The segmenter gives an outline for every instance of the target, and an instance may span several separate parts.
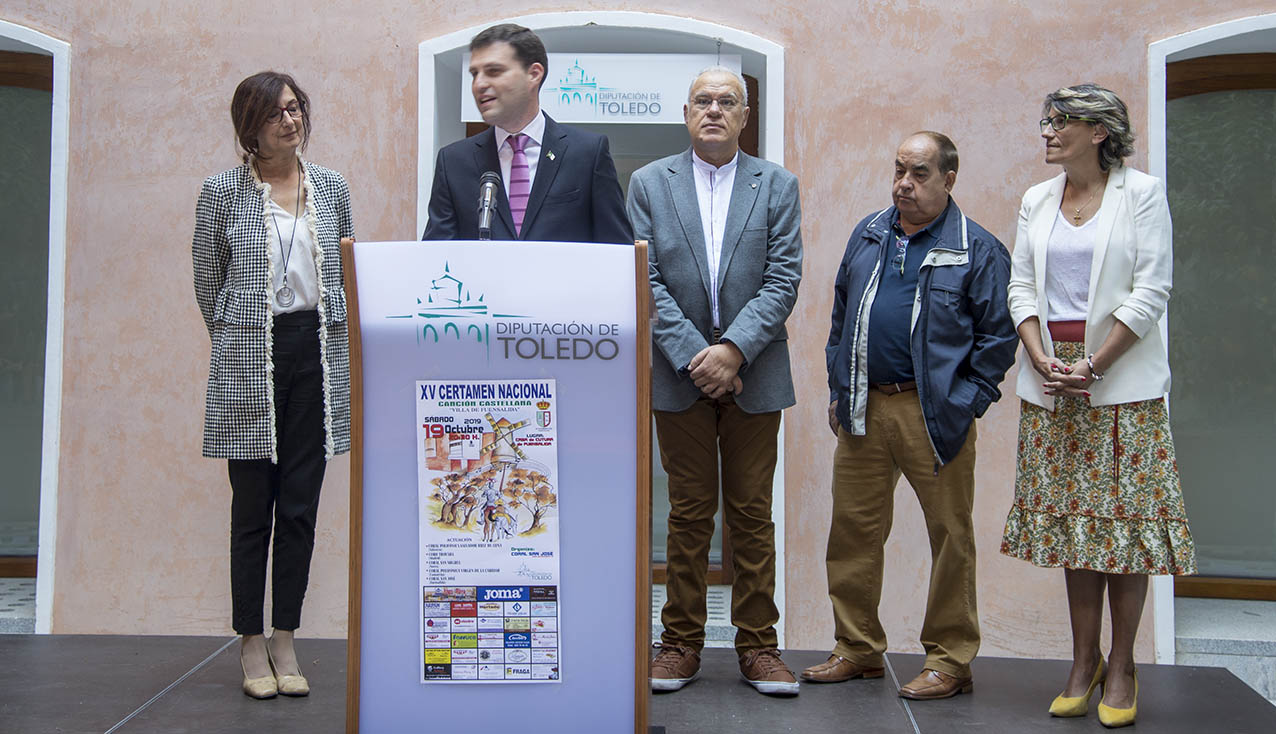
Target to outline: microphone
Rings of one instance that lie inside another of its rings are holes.
[[[482,174],[480,179],[478,209],[478,231],[480,240],[491,240],[491,223],[496,210],[497,189],[501,184],[501,179],[499,175],[491,170]]]

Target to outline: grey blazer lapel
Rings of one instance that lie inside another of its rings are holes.
[[[501,175],[502,171],[498,155],[494,128],[490,127],[485,133],[479,136],[475,142],[474,158],[476,170],[473,197],[474,206],[477,207],[478,193],[478,180],[484,172],[491,171]],[[497,212],[508,233],[508,237],[513,240],[516,236],[509,203],[504,186],[498,187],[497,194],[498,199]]]
[[[739,155],[723,239],[720,265],[718,270],[720,282],[724,280],[731,260],[757,199],[761,184],[762,168],[756,164],[756,159],[740,151]]]
[[[702,282],[707,294],[710,292],[709,271],[705,244],[690,149],[677,159],[676,165],[669,166],[667,180],[675,211],[685,239],[692,252],[699,269]]]

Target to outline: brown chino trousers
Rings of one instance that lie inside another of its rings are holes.
[[[737,629],[735,646],[739,654],[755,649],[776,647],[779,612],[774,602],[775,570],[774,525],[771,518],[772,484],[776,462],[780,411],[752,415],[742,411],[728,394],[715,401],[704,396],[682,412],[654,411],[662,465],[669,477],[670,513],[668,519],[667,601],[662,611],[663,642],[702,650],[705,636],[708,558],[719,492],[718,462],[720,448],[725,522],[729,528],[734,572],[731,618]]]
[[[901,471],[912,487],[923,510],[931,549],[931,572],[927,604],[920,640],[926,654],[925,667],[959,677],[967,677],[980,644],[976,599],[975,567],[976,555],[972,517],[976,431],[973,422],[964,444],[955,459],[937,469],[916,391],[888,395],[872,388],[868,392],[866,436],[855,436],[839,428],[833,475],[833,515],[826,560],[830,594],[834,613],[836,642],[833,653],[861,665],[881,668],[888,641],[878,616],[882,582],[884,546],[891,531],[894,493]]]

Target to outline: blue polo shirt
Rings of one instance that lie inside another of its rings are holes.
[[[868,343],[868,380],[873,384],[906,382],[915,380],[910,344],[912,311],[919,278],[920,265],[937,240],[935,233],[939,230],[951,204],[951,197],[947,208],[926,227],[908,237],[900,227],[898,211],[894,213],[888,238],[884,244],[881,274],[869,317]]]

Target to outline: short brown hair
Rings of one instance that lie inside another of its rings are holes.
[[[245,152],[245,162],[249,155],[258,156],[257,136],[267,122],[267,118],[278,109],[276,106],[285,86],[294,92],[302,111],[302,140],[299,149],[304,150],[307,146],[311,130],[310,99],[289,74],[272,71],[263,71],[248,77],[239,83],[233,95],[230,111],[238,144]]]
[[[528,28],[513,23],[504,23],[484,29],[470,40],[469,49],[471,53],[499,42],[508,43],[512,48],[515,57],[526,71],[534,63],[539,63],[545,69],[540,84],[542,86],[548,74],[549,64],[546,50],[540,38]]]

